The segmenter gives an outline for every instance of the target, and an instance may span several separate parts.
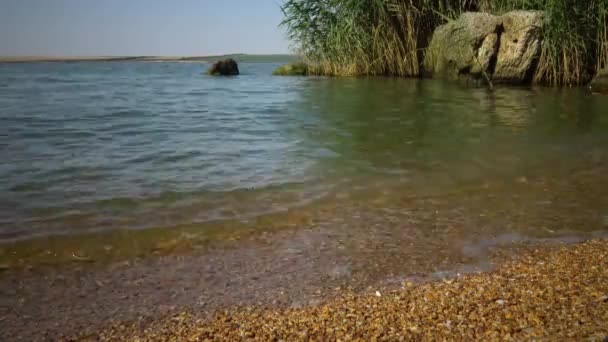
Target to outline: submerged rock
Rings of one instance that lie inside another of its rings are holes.
[[[425,60],[425,69],[429,71],[436,76],[443,76],[453,79],[462,77],[485,78],[489,80],[512,83],[522,83],[530,81],[535,70],[542,43],[542,27],[543,13],[538,11],[513,11],[500,16],[485,13],[471,12],[463,13],[459,19],[450,22],[437,28],[433,34]]]
[[[527,82],[531,81],[541,50],[543,12],[537,11],[513,11],[501,16],[503,32],[500,37],[500,46],[496,60],[496,65],[493,76],[494,80],[512,83]]]
[[[226,76],[235,75],[239,75],[238,65],[235,60],[230,58],[216,62],[209,68],[208,73],[210,75],[219,75]]]
[[[590,90],[594,93],[603,94],[608,95],[608,69],[603,70],[599,71],[595,78],[594,78],[590,84]],[[606,222],[608,222],[608,218],[607,217]]]

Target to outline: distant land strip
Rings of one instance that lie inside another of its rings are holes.
[[[153,62],[187,62],[208,63],[227,58],[232,58],[239,62],[260,63],[281,62],[285,63],[292,62],[298,59],[296,55],[280,54],[257,55],[249,54],[231,54],[227,55],[205,56],[71,56],[67,57],[47,56],[0,56],[0,63],[21,63],[44,62],[115,62],[130,61]]]

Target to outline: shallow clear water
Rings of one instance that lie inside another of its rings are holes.
[[[167,227],[220,220],[239,220],[308,206],[326,198],[345,204],[392,192],[407,192],[410,197],[436,196],[492,181],[526,179],[542,175],[562,180],[580,169],[603,168],[608,156],[608,98],[589,95],[584,89],[502,88],[492,91],[482,88],[466,88],[438,81],[382,78],[348,79],[271,77],[274,64],[241,64],[241,76],[228,78],[204,76],[204,64],[120,62],[114,63],[64,63],[0,64],[0,240],[18,240],[39,236],[125,228]],[[593,203],[598,199],[581,190],[573,198]],[[600,227],[605,208],[600,203],[594,210]]]

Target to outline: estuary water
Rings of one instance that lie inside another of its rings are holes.
[[[608,97],[594,96],[582,89],[514,88],[469,88],[434,80],[382,78],[307,78],[270,76],[276,64],[241,64],[241,76],[224,78],[204,75],[206,65],[186,63],[86,62],[62,63],[0,64],[0,241],[25,240],[41,236],[68,235],[119,229],[132,230],[220,222],[241,222],[275,214],[314,210],[319,203],[330,203],[336,208],[357,208],[357,214],[336,212],[342,222],[360,222],[359,214],[371,206],[408,211],[422,209],[416,200],[450,197],[453,209],[468,202],[467,215],[490,211],[504,223],[499,231],[507,234],[518,229],[543,232],[608,229],[608,181]],[[475,230],[489,222],[466,221],[462,229]],[[491,199],[472,202],[475,193],[487,191]],[[517,204],[521,197],[521,209],[509,211],[503,208]],[[514,217],[524,209],[527,216]]]

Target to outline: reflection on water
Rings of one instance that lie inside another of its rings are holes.
[[[420,219],[437,210],[433,201],[463,219],[451,225],[462,234],[466,231],[481,235],[507,231],[546,232],[558,229],[591,231],[605,228],[606,195],[596,187],[604,185],[608,146],[608,100],[577,89],[466,88],[430,80],[376,78],[350,79],[308,78],[285,78],[269,76],[274,65],[258,64],[243,65],[243,75],[235,78],[214,78],[200,74],[200,65],[161,63],[100,63],[46,64],[0,65],[0,77],[7,85],[0,89],[1,120],[0,151],[0,239],[19,240],[41,235],[69,234],[87,231],[181,226],[199,223],[228,221],[240,224],[268,214],[285,213],[274,225],[288,225],[291,215],[321,215],[316,221],[353,227],[356,215],[375,213],[374,224],[396,227],[407,218],[411,237],[438,223],[439,217]],[[392,220],[384,211],[399,212]],[[364,220],[362,230],[372,229]]]

